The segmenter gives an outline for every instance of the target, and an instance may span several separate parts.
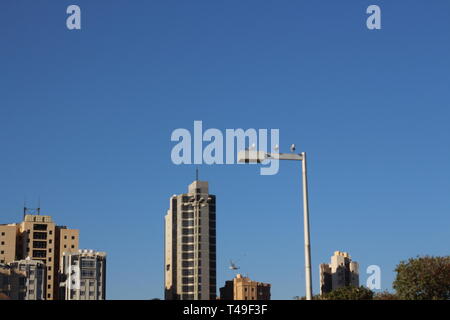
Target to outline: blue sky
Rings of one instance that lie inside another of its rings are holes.
[[[419,254],[448,255],[450,216],[449,86],[450,82],[449,1],[233,1],[46,1],[7,0],[0,3],[0,223],[20,222],[24,196],[31,202],[41,198],[42,214],[52,215],[57,223],[80,229],[80,247],[108,251],[108,299],[148,299],[163,296],[163,219],[172,194],[185,192],[195,176],[195,166],[174,166],[170,158],[172,131],[177,128],[193,129],[193,120],[202,120],[205,128],[279,128],[282,152],[292,143],[309,154],[310,210],[314,292],[318,293],[318,263],[327,262],[335,250],[348,251],[360,264],[362,285],[366,280],[365,268],[374,263],[382,268],[382,287],[390,290],[397,262]],[[211,193],[217,194],[218,288],[234,276],[228,269],[229,258],[238,260],[243,272],[258,281],[271,282],[273,299],[287,299],[304,294],[303,244],[299,163],[283,163],[276,176],[259,176],[259,167],[230,165],[200,166],[200,177],[210,182]],[[65,24],[67,6],[76,3],[82,9],[82,31],[68,31]],[[382,10],[382,31],[369,31],[365,25],[367,6],[378,3]]]

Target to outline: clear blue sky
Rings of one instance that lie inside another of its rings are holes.
[[[146,299],[163,296],[163,219],[172,194],[185,192],[194,178],[195,166],[176,166],[171,163],[171,132],[177,128],[192,129],[194,120],[203,120],[205,128],[279,128],[283,152],[293,143],[309,154],[313,276],[314,292],[318,293],[318,264],[328,261],[335,250],[347,251],[360,263],[362,284],[366,283],[366,266],[376,264],[382,268],[382,287],[389,289],[394,278],[393,269],[400,260],[420,254],[444,255],[449,253],[450,203],[450,71],[450,1],[334,1],[205,1],[117,1],[81,0],[38,1],[2,0],[0,6],[0,223],[20,222],[24,195],[31,201],[41,197],[43,214],[52,215],[57,223],[80,229],[80,247],[108,251],[108,297],[114,299]],[[211,193],[217,194],[218,288],[234,275],[227,268],[229,258],[238,259],[244,273],[259,281],[270,282],[274,299],[287,299],[304,294],[303,241],[298,163],[282,163],[278,176],[260,176],[258,166],[200,166],[200,177],[210,182]],[[369,4],[381,5],[383,30],[370,32],[365,26],[366,9]],[[82,31],[68,31],[65,25],[66,9],[69,4],[79,4],[82,10]]]

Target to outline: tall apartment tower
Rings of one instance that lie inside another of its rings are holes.
[[[320,264],[320,294],[326,293],[339,288],[347,286],[352,286],[359,287],[359,266],[357,262],[353,261],[348,253],[339,251],[335,251],[333,256],[331,258],[331,264]]]
[[[63,275],[65,281],[61,285],[61,292],[60,297],[66,300],[105,300],[106,288],[106,253],[102,252],[97,252],[93,250],[80,250],[76,253],[63,253],[62,263],[61,268]]]
[[[186,194],[175,195],[170,198],[170,207],[165,218],[165,299],[170,300],[216,300],[216,197],[208,192],[208,182],[196,180],[190,185]]]
[[[31,214],[25,214],[22,222],[16,224],[0,225],[0,263],[8,264],[16,260],[23,260],[29,258],[32,260],[39,261],[46,265],[45,293],[45,300],[52,300],[58,299],[59,287],[59,270],[61,257],[64,252],[78,252],[79,231],[74,229],[69,229],[64,226],[57,226],[52,220],[51,216]]]

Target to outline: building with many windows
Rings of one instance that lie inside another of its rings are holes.
[[[46,267],[42,262],[28,259],[25,260],[15,261],[7,265],[4,264],[0,265],[0,293],[2,293],[10,299],[15,300],[44,300],[45,296],[45,283]]]
[[[271,284],[254,281],[247,277],[242,276],[241,274],[237,274],[234,279],[226,282],[224,287],[220,288],[220,299],[223,300],[270,300],[271,296],[270,289],[271,291]]]
[[[359,287],[359,266],[357,262],[351,260],[350,256],[347,252],[336,251],[331,258],[331,264],[320,264],[320,294],[327,293],[338,288],[349,286]]]
[[[45,300],[51,300],[58,299],[59,285],[59,266],[61,257],[64,252],[78,252],[79,231],[74,229],[69,229],[64,226],[59,226],[54,223],[51,216],[47,216],[38,214],[24,214],[24,218],[22,222],[15,224],[0,225],[0,263],[7,264],[17,260],[29,259],[42,262],[46,266],[45,293]]]
[[[60,299],[71,300],[105,300],[106,290],[106,253],[102,252],[97,252],[93,250],[80,250],[77,252],[63,253],[61,268],[62,277]]]
[[[170,201],[170,207],[165,217],[165,300],[205,300],[216,299],[216,196],[209,194],[208,182],[195,180],[188,188],[188,193],[171,196]]]

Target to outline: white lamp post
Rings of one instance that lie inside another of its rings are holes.
[[[270,153],[262,151],[250,150],[245,150],[238,153],[238,161],[246,163],[260,163],[265,160],[270,160],[274,159],[281,160],[289,160],[302,161],[302,173],[303,195],[304,231],[305,259],[305,273],[306,295],[307,300],[312,300],[312,287],[311,264],[310,234],[309,227],[309,213],[308,200],[306,155],[305,151],[299,154],[291,153]],[[291,151],[295,151],[295,146],[292,144]]]

